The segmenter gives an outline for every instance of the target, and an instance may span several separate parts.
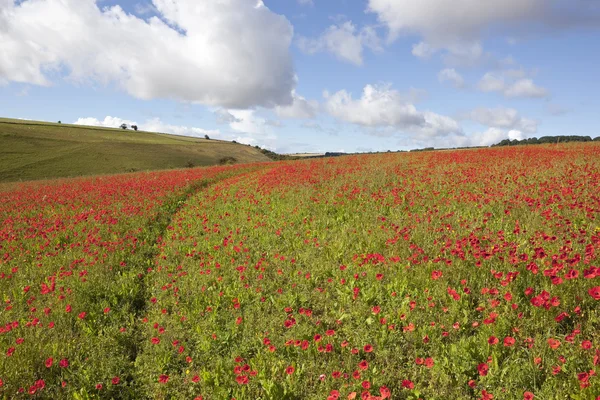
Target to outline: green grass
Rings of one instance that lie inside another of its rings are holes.
[[[254,147],[224,141],[138,131],[83,126],[7,119],[0,118],[0,182],[8,182],[115,173],[214,165],[224,158],[231,157],[241,163],[270,161],[270,159]]]

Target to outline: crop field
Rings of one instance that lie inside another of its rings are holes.
[[[10,185],[0,192],[0,398],[276,399],[600,399],[600,145],[593,143],[433,152],[390,153],[129,174]]]

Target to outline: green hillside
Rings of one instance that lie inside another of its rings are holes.
[[[137,131],[7,119],[0,118],[0,182],[4,182],[127,172],[213,165],[227,161],[243,163],[269,161],[270,159],[254,147],[217,140]]]

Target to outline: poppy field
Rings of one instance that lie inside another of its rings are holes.
[[[600,399],[600,146],[594,143],[429,152],[390,153],[110,176],[18,185],[0,191],[0,398],[299,399]]]

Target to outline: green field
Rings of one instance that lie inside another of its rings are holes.
[[[213,165],[218,164],[226,157],[231,157],[241,163],[271,161],[260,150],[253,147],[224,141],[138,131],[16,120],[0,118],[0,182],[7,182],[101,174],[112,174],[116,173]]]

